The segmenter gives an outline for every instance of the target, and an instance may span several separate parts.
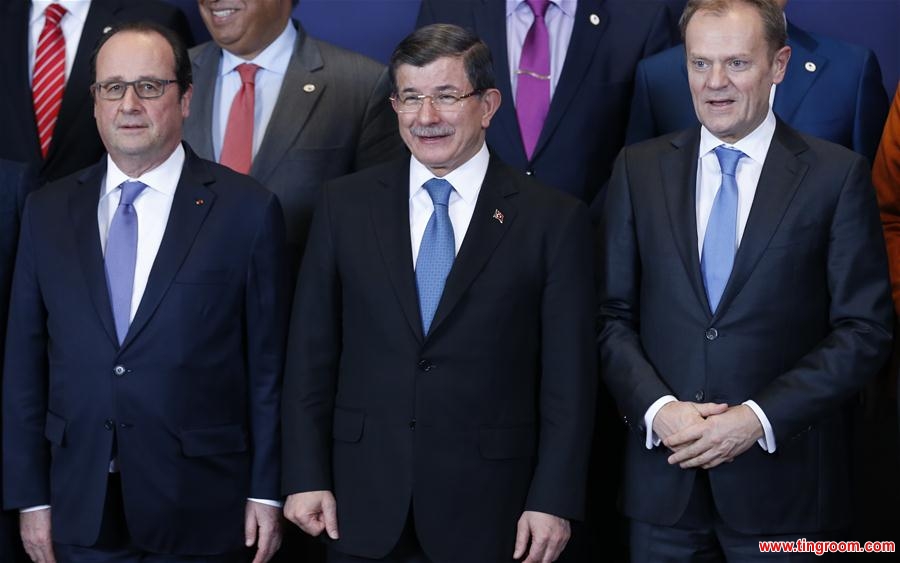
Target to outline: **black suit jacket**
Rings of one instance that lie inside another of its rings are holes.
[[[98,537],[114,435],[116,440],[127,524],[134,545],[153,552],[199,555],[237,550],[243,545],[244,510],[247,497],[279,499],[279,402],[287,303],[283,218],[276,197],[252,180],[213,163],[199,159],[189,149],[165,230],[143,297],[122,346],[118,344],[107,289],[97,221],[97,207],[106,161],[33,192],[25,208],[12,292],[3,391],[4,501],[7,508],[51,504],[54,542],[90,546]]]
[[[494,118],[487,135],[488,143],[497,156],[514,167],[534,175],[543,182],[589,202],[609,177],[615,156],[623,145],[632,95],[635,68],[640,60],[671,45],[673,36],[667,6],[656,2],[637,2],[633,0],[583,0],[578,2],[573,31],[562,72],[542,131],[531,159],[527,159],[521,137],[510,83],[506,31],[505,2],[497,0],[423,0],[418,19],[418,26],[433,23],[453,23],[474,31],[489,47],[493,56],[495,78],[504,101]]]
[[[423,336],[412,262],[409,223],[409,159],[401,159],[329,183],[317,208],[295,298],[284,392],[284,493],[328,489],[335,492],[341,537],[334,548],[357,556],[384,557],[396,543],[412,506],[419,540],[431,559],[442,563],[510,560],[517,521],[523,510],[536,510],[568,518],[582,517],[595,388],[590,250],[591,238],[586,208],[569,197],[541,185],[492,158],[468,230],[446,284],[428,336]]]
[[[92,0],[84,26],[70,75],[67,81],[58,119],[46,160],[41,155],[34,115],[28,60],[30,0],[6,0],[0,8],[0,83],[4,86],[0,114],[0,121],[4,129],[0,139],[0,158],[33,164],[38,175],[38,185],[58,179],[97,162],[104,151],[93,117],[93,102],[89,89],[91,81],[89,61],[95,46],[107,27],[126,21],[149,20],[173,29],[189,46],[192,42],[190,29],[184,14],[174,6],[155,0]]]
[[[776,115],[801,132],[843,145],[873,160],[887,115],[888,101],[877,59],[871,50],[805,31],[788,23],[788,44],[793,50],[783,82],[777,86],[773,109]],[[698,125],[690,93],[683,44],[643,60],[638,66],[635,82],[635,91],[626,141],[629,144]]]
[[[686,401],[741,403],[751,398],[761,407],[774,429],[777,451],[770,455],[755,445],[735,459],[708,471],[717,510],[727,525],[743,533],[770,534],[845,528],[850,516],[849,433],[845,402],[879,369],[890,351],[892,313],[884,244],[866,160],[845,148],[799,134],[779,121],[768,153],[733,269],[716,313],[710,314],[700,271],[695,212],[699,127],[626,148],[616,162],[602,224],[600,311],[601,371],[630,427],[637,432],[626,448],[624,508],[629,517],[661,525],[674,525],[685,510],[697,472],[668,465],[666,448],[645,449],[644,413],[656,399],[669,394]]]

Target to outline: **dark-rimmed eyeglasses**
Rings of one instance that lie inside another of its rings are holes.
[[[454,92],[444,92],[430,95],[426,94],[414,94],[408,93],[398,94],[390,97],[393,109],[398,113],[417,113],[422,107],[426,98],[429,100],[433,108],[437,111],[458,111],[462,106],[465,99],[476,95],[480,95],[484,91],[479,89],[465,94],[461,94]]]
[[[164,95],[167,85],[178,82],[175,80],[151,79],[142,79],[133,81],[121,81],[113,80],[95,83],[91,85],[91,89],[97,97],[104,100],[115,101],[123,98],[129,86],[132,86],[137,96],[142,99],[153,99],[158,98]]]

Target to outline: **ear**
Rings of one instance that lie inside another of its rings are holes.
[[[185,92],[182,95],[180,100],[182,116],[186,119],[190,113],[190,104],[192,97],[193,90],[193,86],[189,85]],[[177,83],[175,86],[177,87]]]
[[[772,80],[774,84],[778,84],[783,81],[787,67],[791,54],[791,47],[786,45],[777,51],[774,56],[772,65],[773,71],[773,78]]]
[[[501,92],[493,87],[484,91],[481,95],[481,103],[482,115],[481,124],[483,129],[487,129],[493,116],[499,108],[501,103]]]

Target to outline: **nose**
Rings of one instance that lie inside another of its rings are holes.
[[[707,86],[712,89],[720,89],[726,87],[729,80],[727,74],[727,72],[724,65],[716,63],[712,66],[707,75]]]
[[[122,111],[130,112],[139,109],[141,106],[143,101],[138,97],[135,89],[137,85],[131,85],[125,88],[125,92],[120,102],[120,106]]]
[[[423,103],[416,115],[417,122],[424,124],[434,123],[441,120],[439,113],[435,108],[432,102],[432,98],[430,96],[423,99]]]

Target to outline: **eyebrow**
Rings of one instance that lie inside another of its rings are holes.
[[[434,88],[432,91],[439,92],[451,90],[454,91],[464,91],[455,85],[444,84],[446,85],[440,85]],[[418,92],[419,90],[411,87],[407,87],[400,91],[405,92]]]

